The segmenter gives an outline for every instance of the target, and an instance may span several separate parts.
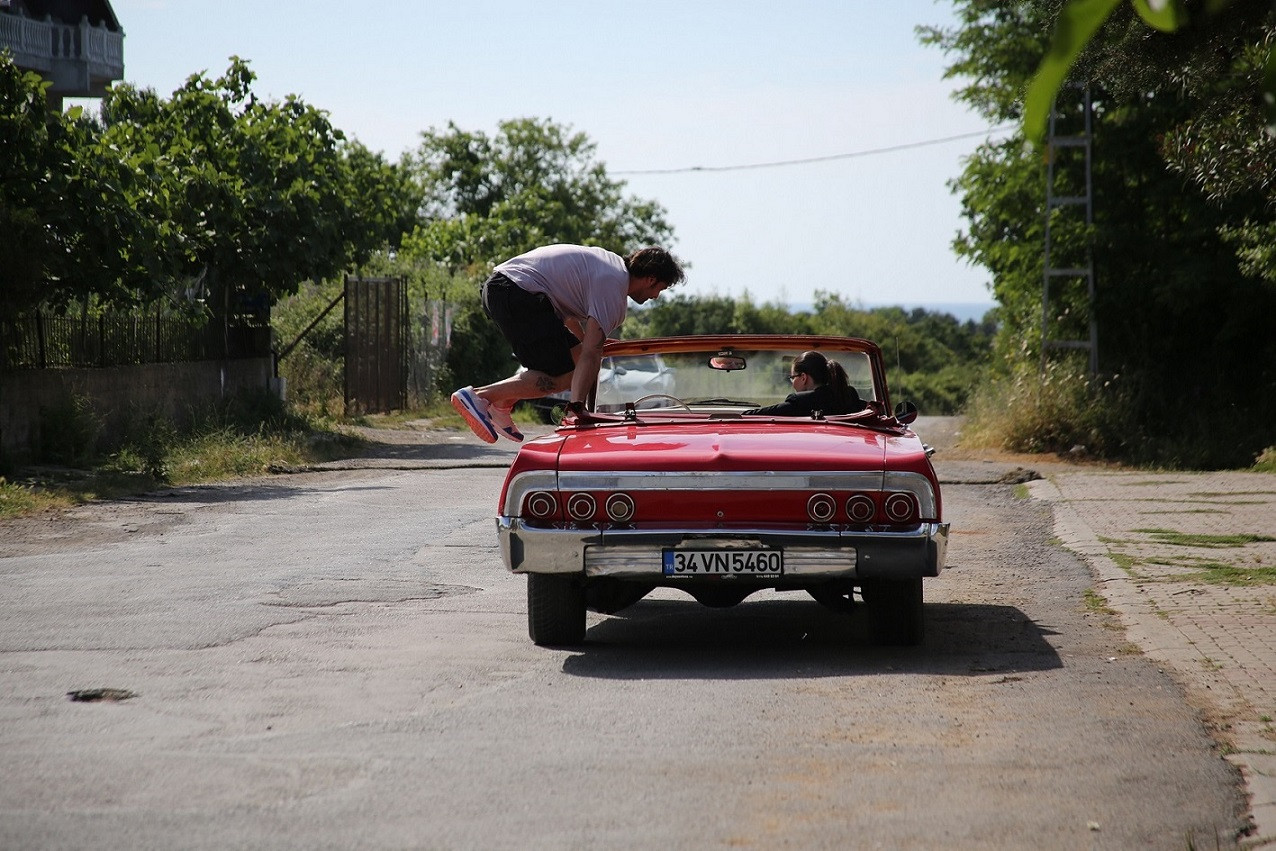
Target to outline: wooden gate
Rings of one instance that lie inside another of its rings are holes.
[[[388,412],[406,407],[406,386],[409,351],[407,292],[405,282],[397,278],[358,278],[346,276],[344,293],[345,313],[345,406],[348,414]]]

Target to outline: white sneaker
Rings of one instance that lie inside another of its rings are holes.
[[[500,435],[515,442],[523,442],[524,436],[514,423],[512,419],[512,408],[503,408],[496,405],[489,405],[487,413],[492,424]]]
[[[461,415],[472,430],[480,439],[488,443],[495,443],[497,439],[497,432],[489,416],[490,405],[474,393],[472,386],[468,386],[455,391],[450,398],[451,404]]]

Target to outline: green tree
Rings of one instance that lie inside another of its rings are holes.
[[[245,62],[233,58],[226,75],[214,80],[195,74],[168,99],[127,85],[115,86],[103,101],[101,120],[47,112],[39,78],[19,71],[7,57],[0,57],[0,129],[7,157],[0,167],[0,226],[5,234],[0,254],[0,308],[8,317],[42,304],[57,308],[72,302],[127,306],[174,296],[184,290],[211,295],[213,305],[222,309],[246,297],[265,305],[308,280],[325,278],[367,258],[376,247],[396,244],[412,212],[406,182],[400,170],[356,143],[347,143],[324,113],[291,96],[279,103],[258,100],[250,89],[254,76]]]
[[[70,270],[65,261],[74,230],[75,212],[66,202],[74,157],[73,145],[61,117],[49,113],[44,94],[45,85],[35,72],[22,72],[7,54],[0,54],[0,148],[6,153],[0,161],[0,251],[0,319],[11,317],[40,300],[50,280],[60,279]]]
[[[145,179],[132,171],[129,163],[97,144],[99,127],[75,109],[65,115],[49,111],[44,94],[47,84],[34,73],[21,71],[7,55],[0,54],[0,146],[6,152],[0,164],[0,283],[0,319],[12,318],[43,304],[56,308],[97,296],[109,302],[153,275],[163,276],[166,222],[153,208],[132,206],[124,197],[125,189]]]
[[[490,265],[540,245],[558,242],[597,245],[622,254],[649,245],[665,245],[673,236],[661,205],[624,194],[625,183],[609,177],[604,164],[594,159],[596,145],[585,135],[548,120],[522,119],[501,122],[495,135],[462,130],[452,123],[446,130],[426,130],[417,150],[403,159],[417,192],[420,225],[404,245],[406,252],[481,276]]]
[[[150,179],[129,188],[128,200],[140,208],[155,208],[170,223],[179,279],[196,283],[226,305],[239,296],[272,300],[295,291],[303,281],[323,279],[367,258],[376,248],[396,240],[403,222],[404,191],[393,168],[357,143],[348,143],[323,112],[290,95],[281,102],[261,101],[250,90],[255,77],[245,62],[233,57],[226,73],[217,79],[195,74],[168,99],[125,85],[115,87],[103,102],[104,127],[100,144],[128,162],[133,171]]]
[[[1128,6],[1121,0],[1067,0],[1058,11],[1053,37],[1026,91],[1024,118],[1024,129],[1029,139],[1038,145],[1043,140],[1052,103],[1085,51],[1104,28],[1123,28],[1126,44],[1115,53],[1120,54],[1131,48],[1145,59],[1149,51],[1172,54],[1169,63],[1181,69],[1192,68],[1187,74],[1170,78],[1178,85],[1191,84],[1191,77],[1206,81],[1210,69],[1222,58],[1225,72],[1237,71],[1229,59],[1230,51],[1209,55],[1222,44],[1244,33],[1254,48],[1246,62],[1245,86],[1254,85],[1252,105],[1263,110],[1269,133],[1276,134],[1276,51],[1261,33],[1265,23],[1270,31],[1271,17],[1276,7],[1264,0],[1130,0]],[[1145,27],[1167,33],[1188,35],[1168,45],[1152,43],[1146,36]],[[1197,51],[1191,62],[1184,61],[1183,52],[1204,45],[1206,51]],[[1138,67],[1121,69],[1126,77],[1138,75]],[[1160,77],[1153,84],[1162,85],[1168,78]]]
[[[1262,193],[1251,192],[1215,198],[1185,180],[1166,160],[1165,140],[1180,128],[1209,114],[1210,99],[1180,84],[1181,79],[1211,76],[1189,48],[1174,62],[1164,55],[1154,74],[1151,56],[1140,57],[1127,38],[1135,22],[1114,17],[1091,44],[1084,66],[1095,98],[1093,181],[1095,220],[1091,230],[1077,224],[1054,231],[1065,255],[1091,250],[1097,271],[1098,293],[1092,314],[1081,293],[1050,317],[1058,336],[1081,335],[1091,314],[1098,323],[1100,371],[1121,380],[1091,397],[1093,406],[1123,406],[1123,416],[1105,420],[1123,431],[1103,441],[1110,451],[1138,460],[1197,465],[1244,464],[1271,438],[1259,424],[1275,413],[1276,351],[1265,318],[1276,306],[1276,294],[1240,264],[1228,236],[1232,228],[1271,218]],[[980,147],[955,183],[969,226],[955,241],[958,253],[991,269],[1003,324],[997,347],[1005,371],[1037,370],[1040,338],[1045,175],[1040,155],[1015,138]],[[1023,91],[1045,53],[1057,4],[964,0],[958,3],[960,27],[952,31],[924,30],[923,39],[944,49],[954,58],[948,73],[971,79],[959,96],[995,123],[1017,118],[1023,109],[1015,93]],[[1060,165],[1063,182],[1079,186],[1081,158]],[[1231,58],[1204,51],[1227,68],[1245,47],[1234,41]],[[1250,167],[1270,173],[1261,157],[1250,161]]]
[[[1185,177],[1201,192],[1221,206],[1253,197],[1263,200],[1268,215],[1246,216],[1222,225],[1221,233],[1248,275],[1276,284],[1276,178],[1276,4],[1268,0],[1161,0],[1153,3],[1148,0],[1069,0],[1059,11],[1050,47],[1027,88],[1023,123],[1030,139],[1040,144],[1052,102],[1065,80],[1095,80],[1124,101],[1147,93],[1175,89],[1179,97],[1196,105],[1181,121],[1164,131],[1160,152],[1171,169]]]

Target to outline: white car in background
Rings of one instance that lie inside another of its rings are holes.
[[[657,407],[667,400],[655,399],[640,401],[649,396],[667,396],[676,393],[675,370],[667,365],[660,353],[603,357],[600,365],[594,410],[606,412],[623,410],[627,402],[638,403],[636,407]],[[530,402],[549,421],[559,419],[553,415],[554,409],[564,407],[571,396],[568,390]]]

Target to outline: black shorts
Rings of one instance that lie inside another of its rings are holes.
[[[511,346],[516,359],[525,367],[555,377],[572,372],[575,368],[570,350],[581,342],[564,324],[555,312],[547,296],[526,291],[502,274],[496,273],[483,284],[481,292],[483,306],[488,315],[497,325]]]

